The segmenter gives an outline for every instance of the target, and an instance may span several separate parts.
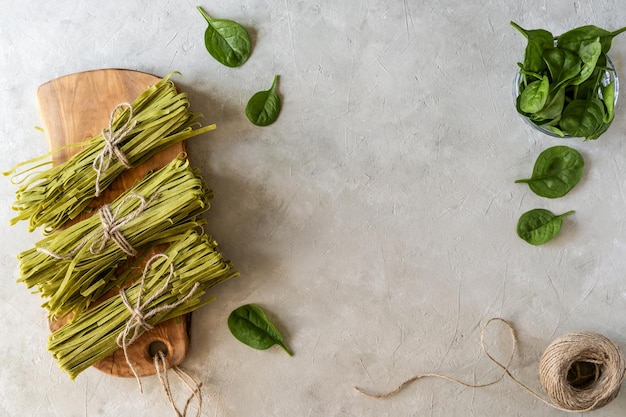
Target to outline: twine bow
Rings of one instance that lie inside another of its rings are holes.
[[[148,199],[141,195],[136,193],[131,193],[121,200],[114,212],[111,212],[110,205],[104,205],[99,208],[98,212],[102,226],[102,230],[97,230],[82,240],[73,250],[66,254],[60,254],[44,248],[38,248],[37,250],[48,255],[60,260],[69,259],[73,258],[90,240],[96,238],[90,246],[90,252],[95,255],[101,253],[109,240],[113,240],[124,252],[130,256],[135,256],[137,252],[121,232],[122,227],[139,216],[158,196],[158,194],[154,194]],[[118,218],[122,206],[131,199],[138,199],[140,203],[138,207],[125,216]]]
[[[109,120],[109,125],[108,129],[104,129],[100,132],[104,141],[104,146],[101,152],[94,159],[93,164],[93,168],[96,172],[95,195],[97,198],[101,194],[100,184],[102,175],[110,166],[114,155],[126,169],[133,168],[128,159],[118,146],[136,125],[136,121],[132,121],[133,111],[131,104],[127,103],[120,103],[112,110]],[[127,120],[116,130],[113,129],[113,124],[117,110],[125,108],[129,108],[129,114]]]
[[[121,228],[134,219],[138,217],[153,200],[158,195],[154,195],[148,200],[138,194],[130,194],[122,200],[113,213],[111,211],[109,205],[102,206],[98,211],[102,225],[102,235],[92,243],[90,249],[93,254],[97,254],[102,252],[108,240],[113,240],[124,252],[130,256],[135,256],[137,252],[127,240],[121,232]],[[137,198],[140,202],[139,207],[124,217],[118,218],[119,212],[124,202],[133,198]]]
[[[144,332],[153,329],[153,325],[149,324],[148,320],[156,315],[165,311],[171,310],[186,302],[195,292],[200,287],[197,281],[185,297],[174,303],[149,307],[153,302],[168,290],[169,283],[174,274],[174,267],[172,263],[169,264],[169,274],[162,287],[158,289],[155,293],[142,302],[141,297],[144,291],[145,281],[150,265],[159,258],[170,259],[166,254],[156,254],[147,261],[141,278],[137,299],[134,305],[130,302],[124,289],[120,290],[120,296],[131,315],[127,322],[125,327],[116,339],[117,343],[123,350],[126,361],[134,376],[138,383],[140,392],[142,392],[142,383],[128,354],[128,346],[135,342]]]

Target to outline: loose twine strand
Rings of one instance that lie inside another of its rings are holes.
[[[126,323],[126,326],[118,336],[116,342],[123,350],[126,361],[134,376],[138,384],[140,392],[143,392],[141,380],[128,354],[128,346],[135,342],[145,331],[153,330],[153,326],[148,323],[147,320],[162,312],[171,310],[183,304],[192,297],[195,292],[199,287],[199,282],[195,284],[186,296],[174,303],[154,306],[154,308],[148,309],[149,305],[166,291],[167,291],[169,283],[174,274],[174,267],[172,263],[169,264],[169,274],[162,287],[151,296],[142,302],[141,297],[144,290],[145,281],[150,265],[159,258],[163,258],[170,259],[166,254],[155,254],[146,262],[140,283],[136,304],[134,305],[129,301],[124,289],[121,289],[119,293],[123,303],[130,312],[131,316]]]
[[[100,184],[102,175],[110,166],[114,155],[126,169],[133,168],[128,159],[118,146],[136,125],[136,121],[132,121],[133,113],[133,109],[131,104],[125,102],[117,105],[110,114],[108,129],[102,129],[101,134],[104,141],[104,146],[101,152],[94,159],[93,164],[93,168],[96,172],[95,193],[96,197],[100,196],[101,192]],[[129,114],[127,119],[124,124],[114,131],[113,124],[117,111],[124,108],[129,108]]]
[[[135,256],[137,252],[122,233],[121,229],[130,222],[138,217],[158,196],[158,194],[154,194],[148,199],[137,193],[131,193],[124,198],[118,205],[114,212],[111,212],[110,205],[104,205],[99,208],[98,212],[102,227],[102,230],[97,230],[86,237],[72,250],[65,254],[60,254],[45,248],[37,248],[38,251],[59,260],[71,259],[75,257],[88,242],[97,237],[90,245],[90,252],[95,255],[102,253],[108,241],[113,240],[124,252],[130,256]],[[122,217],[118,217],[122,206],[131,199],[137,199],[140,203],[138,207],[127,215]]]
[[[501,318],[491,318],[482,329],[480,341],[482,352],[502,370],[502,374],[490,382],[481,384],[468,383],[453,377],[437,373],[418,374],[408,379],[390,391],[382,394],[375,394],[354,386],[355,391],[372,398],[382,399],[391,397],[416,380],[429,377],[443,379],[470,388],[483,388],[497,384],[506,376],[510,377],[515,383],[534,397],[550,407],[567,412],[586,412],[602,407],[614,399],[618,394],[626,373],[626,362],[618,347],[607,338],[596,333],[584,332],[567,334],[555,340],[546,350],[542,356],[540,364],[540,377],[541,383],[548,396],[549,401],[534,391],[511,374],[510,369],[518,344],[514,329],[510,322]],[[494,322],[503,323],[508,329],[512,345],[511,353],[505,365],[490,355],[486,345],[485,336],[488,326]],[[596,366],[595,380],[585,387],[574,387],[568,379],[568,373],[574,364],[585,362]]]
[[[202,384],[199,380],[188,373],[181,368],[177,366],[171,368],[185,386],[190,390],[191,394],[187,399],[182,412],[179,410],[174,401],[168,376],[167,377],[166,356],[161,350],[153,357],[154,364],[163,389],[170,405],[176,414],[176,417],[185,417],[187,414],[188,408],[193,398],[196,398],[198,408],[197,409],[196,417],[201,416],[202,402],[201,388]],[[161,372],[161,364],[163,369]]]

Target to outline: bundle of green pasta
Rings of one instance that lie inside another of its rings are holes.
[[[48,299],[43,305],[50,311],[50,317],[59,317],[71,312],[78,314],[110,289],[120,285],[123,280],[115,277],[115,268],[127,259],[137,255],[137,248],[147,248],[154,245],[170,242],[176,236],[201,224],[195,217],[209,208],[209,200],[213,195],[196,170],[189,167],[188,161],[177,158],[165,167],[148,175],[109,205],[102,206],[97,214],[38,242],[35,247],[18,255],[21,275],[19,281],[24,282],[29,288],[36,287],[43,297]]]
[[[110,298],[67,323],[49,336],[48,349],[58,362],[58,366],[73,379],[81,372],[96,362],[108,356],[120,347],[124,348],[147,330],[163,321],[189,313],[212,300],[203,297],[207,289],[237,275],[230,261],[224,260],[215,241],[206,235],[191,230],[177,237],[163,254],[150,258],[144,270],[135,268],[127,270],[121,278],[134,283],[118,295]],[[139,313],[141,320],[136,320]]]
[[[28,173],[20,183],[12,209],[20,213],[10,221],[14,224],[21,220],[30,220],[29,231],[43,225],[43,234],[50,234],[58,229],[67,221],[74,218],[84,210],[93,198],[98,196],[117,177],[125,170],[138,165],[162,150],[174,144],[214,129],[215,125],[202,127],[197,119],[202,115],[190,112],[187,94],[177,92],[170,74],[140,94],[130,105],[122,103],[112,113],[110,126],[84,144],[85,148],[65,162],[40,172],[30,172],[51,162],[29,168],[15,175],[20,176]],[[15,174],[23,163],[3,175]],[[33,163],[42,158],[36,158]]]

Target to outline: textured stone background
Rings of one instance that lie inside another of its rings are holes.
[[[563,414],[546,407],[508,380],[489,388],[472,390],[439,380],[421,380],[390,400],[372,400],[353,392],[354,384],[382,392],[417,372],[438,371],[478,384],[497,376],[497,368],[482,356],[479,345],[480,328],[490,317],[500,316],[515,322],[520,342],[512,373],[539,391],[538,358],[552,339],[567,331],[594,330],[626,347],[626,265],[624,104],[620,101],[612,128],[597,142],[553,139],[533,131],[518,118],[513,105],[512,79],[526,42],[508,23],[511,19],[528,28],[547,28],[557,35],[575,26],[593,24],[613,30],[626,25],[626,9],[616,1],[476,1],[456,0],[352,1],[318,0],[217,1],[201,4],[213,16],[234,19],[249,28],[255,48],[249,62],[237,69],[223,67],[209,56],[202,41],[206,24],[191,2],[183,1],[0,1],[0,140],[3,146],[0,170],[48,151],[43,135],[32,128],[40,123],[34,94],[38,85],[62,75],[85,70],[114,67],[140,70],[163,76],[176,69],[184,74],[176,83],[191,95],[192,106],[219,129],[189,143],[189,156],[216,192],[206,228],[241,272],[241,277],[216,289],[216,301],[194,314],[192,350],[184,366],[204,381],[204,416],[555,416]],[[45,347],[48,334],[40,299],[17,283],[17,254],[41,238],[21,225],[8,227],[14,188],[5,178],[0,185],[0,266],[4,283],[0,295],[0,414],[10,416],[104,416],[171,415],[156,378],[146,378],[142,395],[133,380],[116,379],[90,369],[71,382],[56,366]],[[552,201],[537,197],[514,180],[528,175],[540,150],[565,143],[581,151],[588,165],[583,181],[566,197]],[[264,306],[283,331],[296,356],[290,358],[278,348],[258,353],[234,340],[225,324],[230,310],[250,301]],[[517,218],[536,206],[559,212],[575,209],[558,238],[543,247],[532,247],[515,236]],[[244,106],[253,92],[268,88],[277,73],[284,108],[277,123],[267,128],[254,127],[245,119]],[[615,40],[611,56],[621,74],[626,74],[626,34]],[[626,394],[593,416],[622,416],[626,409]],[[492,334],[492,351],[502,359],[509,354],[506,335]]]

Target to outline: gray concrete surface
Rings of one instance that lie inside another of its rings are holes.
[[[513,105],[512,80],[526,41],[508,24],[511,19],[528,28],[547,28],[556,34],[587,23],[613,30],[626,25],[626,9],[617,1],[474,1],[456,0],[352,1],[318,0],[217,1],[201,4],[211,15],[237,20],[251,31],[255,51],[243,68],[225,68],[211,58],[203,46],[204,21],[190,1],[0,1],[0,138],[2,145],[2,170],[47,151],[44,135],[32,128],[40,124],[34,95],[38,85],[62,75],[90,69],[118,67],[165,75],[174,69],[183,73],[177,84],[191,95],[192,105],[219,129],[189,143],[189,156],[216,192],[206,227],[241,272],[241,276],[215,290],[216,301],[194,314],[192,350],[183,366],[203,380],[204,416],[555,416],[564,414],[540,403],[509,380],[485,389],[470,389],[440,380],[421,380],[389,400],[374,400],[355,393],[353,385],[383,392],[417,372],[439,371],[477,384],[497,376],[497,368],[482,356],[479,344],[480,328],[492,316],[504,317],[515,323],[520,345],[511,372],[539,392],[538,360],[548,343],[562,333],[578,330],[599,331],[626,348],[626,255],[625,193],[626,155],[624,104],[620,99],[613,127],[597,142],[554,139],[533,131],[518,118]],[[4,178],[0,185],[0,265],[3,281],[0,299],[0,414],[8,416],[172,416],[156,378],[145,378],[142,395],[133,380],[112,378],[90,368],[73,382],[57,368],[45,347],[48,333],[40,299],[17,282],[17,253],[35,244],[41,234],[27,232],[24,224],[8,227],[15,187]],[[536,156],[547,147],[563,143],[579,149],[588,164],[583,180],[568,196],[557,200],[543,200],[513,180],[529,175]],[[254,352],[229,334],[225,320],[232,309],[251,301],[265,307],[283,331],[295,355],[289,358],[280,348]],[[559,212],[574,210],[559,237],[542,247],[528,246],[514,233],[518,217],[536,206]],[[244,116],[245,103],[254,92],[270,87],[273,75],[279,73],[283,110],[276,124],[262,129],[251,125]],[[626,73],[626,35],[616,39],[610,54],[621,75]],[[592,415],[623,416],[626,410],[626,394]],[[501,358],[508,354],[507,336],[494,334],[492,351]],[[179,402],[184,390],[174,387]]]

